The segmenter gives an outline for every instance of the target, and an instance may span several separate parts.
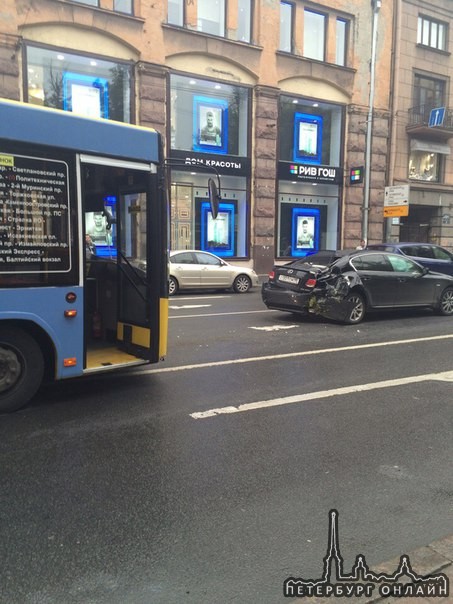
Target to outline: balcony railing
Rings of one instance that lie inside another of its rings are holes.
[[[450,138],[453,134],[453,109],[444,106],[444,116],[441,124],[436,124],[436,115],[432,113],[434,109],[439,109],[439,105],[435,107],[430,104],[408,109],[408,123],[406,129],[415,134],[423,134],[435,138]]]

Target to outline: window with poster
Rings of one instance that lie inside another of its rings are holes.
[[[343,134],[343,118],[344,106],[310,99],[282,96],[280,100],[279,157],[280,161],[316,164],[331,166],[339,166],[341,158],[341,142]]]
[[[205,201],[201,203],[201,224],[200,233],[201,243],[200,248],[205,251],[209,251],[221,257],[231,257],[235,255],[235,251],[237,247],[236,242],[235,218],[237,214],[236,204],[233,202],[220,202],[217,216],[214,220],[211,212],[210,203]]]
[[[343,182],[342,155],[342,142],[344,138],[344,124],[345,106],[313,99],[281,95],[280,101],[280,113],[278,179],[278,209],[276,239],[276,256],[283,258],[304,256],[320,249],[336,249],[338,245],[339,223],[340,188]]]
[[[110,119],[123,122],[131,122],[131,66],[125,63],[108,61],[95,56],[91,58],[73,53],[27,45],[25,50],[27,67],[26,71],[25,100],[31,104],[65,110],[89,117]]]
[[[248,112],[250,92],[248,88],[210,80],[173,74],[170,78],[171,130],[171,149],[197,152],[239,156],[247,156],[248,142]]]

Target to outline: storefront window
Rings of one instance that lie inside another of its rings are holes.
[[[409,161],[409,179],[435,182],[439,182],[439,176],[440,154],[436,153],[421,151],[411,151]]]
[[[247,156],[248,110],[249,91],[245,88],[234,86],[223,83],[176,75],[171,75],[171,148],[175,150],[193,151],[203,153],[213,153],[219,155]]]
[[[311,100],[286,97],[281,97],[280,108],[280,137],[279,148],[281,161],[285,161],[334,166],[339,166],[341,158],[342,123],[342,107],[335,105]]]
[[[339,187],[335,185],[324,185],[302,184],[285,181],[279,181],[279,198],[277,245],[277,257],[301,257],[322,249],[336,249],[338,242],[338,209]]]
[[[77,55],[63,51],[52,50],[28,46],[26,50],[27,69],[26,100],[33,104],[70,111],[91,117],[105,118],[130,123],[131,109],[130,95],[131,81],[131,69],[129,65],[102,60],[97,57]]]
[[[278,210],[276,236],[276,256],[281,258],[302,257],[322,249],[336,249],[338,245],[340,202],[340,188],[343,181],[342,159],[343,123],[344,108],[338,105],[307,99],[282,96],[280,102],[280,111],[278,181]]]
[[[206,172],[200,174],[173,170],[171,180],[171,215],[170,248],[174,250],[197,249],[208,251],[222,257],[246,257],[247,226],[246,177],[221,177],[221,190],[222,200],[219,205],[219,212],[216,220],[212,219],[208,198],[208,191],[206,187]]]

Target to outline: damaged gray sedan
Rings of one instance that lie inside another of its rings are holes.
[[[276,265],[269,274],[268,281],[262,285],[262,298],[265,305],[270,309],[303,314],[312,314],[349,324],[359,324],[369,311],[411,308],[430,308],[442,315],[453,316],[453,277],[431,271],[406,257],[395,254],[363,250],[353,251],[323,251],[283,265]]]

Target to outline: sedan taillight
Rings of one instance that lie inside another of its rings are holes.
[[[268,276],[270,280],[274,280],[275,276],[275,272],[274,271],[270,271],[268,275]]]
[[[314,278],[310,278],[305,282],[304,286],[309,288],[313,288],[316,286],[317,280]]]

